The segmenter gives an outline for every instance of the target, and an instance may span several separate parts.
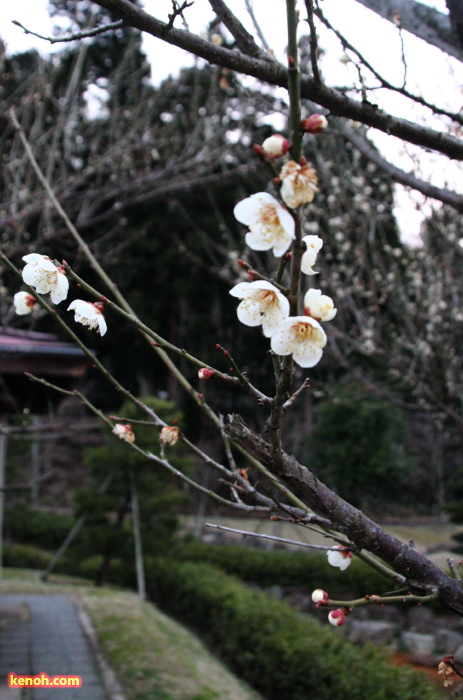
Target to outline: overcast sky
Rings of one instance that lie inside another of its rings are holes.
[[[391,24],[352,0],[323,0],[323,11],[335,27],[339,29],[388,80],[396,84],[402,84],[404,72],[399,31]],[[434,102],[457,111],[463,106],[463,65],[413,36],[404,33],[405,52],[407,69],[407,87]],[[16,19],[31,30],[46,35],[53,35],[53,23],[48,16],[46,0],[17,0],[13,3],[3,0],[0,4],[0,35],[6,43],[8,55],[34,47],[42,53],[60,50],[60,45],[51,45],[26,33],[11,23]],[[463,193],[462,169],[433,154],[423,154],[416,163],[417,149],[371,129],[370,134],[386,156],[398,166],[421,174],[420,169],[435,185],[452,187]],[[286,37],[285,1],[273,2],[269,11],[269,0],[253,0],[254,11],[263,32],[277,57],[284,61]],[[144,48],[152,66],[152,80],[156,85],[170,73],[176,74],[183,65],[191,65],[193,58],[185,52],[144,34]],[[329,84],[343,86],[359,80],[354,65],[341,62],[343,51],[338,41],[327,35],[322,28],[320,32],[320,44],[327,50],[321,66]],[[410,106],[400,97],[384,91],[375,91],[370,98],[396,115],[412,119],[419,119],[436,128],[445,128],[439,120],[433,122],[426,111],[410,112]],[[410,197],[399,186],[396,193],[402,231],[409,241],[417,235],[423,214],[410,205]],[[194,5],[185,12],[190,31],[203,32],[212,16],[208,0],[195,0]],[[170,0],[144,0],[145,9],[165,21],[172,7]],[[245,8],[245,0],[230,0],[230,6],[249,30],[256,34]],[[444,0],[421,0],[443,12],[447,12]],[[306,33],[307,24],[302,21],[301,30]],[[420,207],[422,198],[418,195],[414,198]],[[301,8],[301,16],[306,16],[305,9]]]

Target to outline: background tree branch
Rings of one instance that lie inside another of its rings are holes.
[[[452,28],[449,17],[433,8],[413,0],[355,0],[359,3],[391,22],[396,11],[400,14],[401,27],[412,34],[459,60],[463,62],[463,51],[458,36]]]

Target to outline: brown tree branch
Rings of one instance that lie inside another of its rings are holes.
[[[459,615],[463,617],[463,589],[462,584],[444,573],[416,549],[405,544],[384,530],[360,511],[349,504],[334,493],[318,479],[312,471],[299,464],[295,458],[283,452],[277,463],[273,458],[273,452],[271,446],[248,428],[239,415],[228,415],[225,426],[226,434],[233,440],[241,445],[278,476],[317,514],[330,519],[335,529],[347,537],[358,547],[372,553],[391,566],[393,570],[406,578],[410,590],[420,593],[432,594],[437,593],[439,601]]]
[[[463,196],[445,188],[440,188],[418,178],[411,173],[408,173],[392,164],[387,160],[372,146],[368,142],[361,133],[357,132],[339,119],[335,120],[336,127],[343,136],[351,143],[369,160],[380,168],[391,177],[394,181],[418,191],[427,196],[442,202],[451,206],[458,212],[463,213]]]
[[[223,0],[209,0],[211,7],[217,16],[233,36],[239,48],[244,54],[265,60],[272,60],[268,54],[261,50],[250,33],[245,28],[234,14],[230,10]]]
[[[97,4],[114,13],[128,25],[150,34],[212,63],[252,76],[269,84],[288,88],[287,70],[277,62],[251,57],[237,51],[218,46],[187,31],[173,28],[169,29],[168,25],[152,16],[127,0],[98,0]],[[463,143],[460,139],[391,115],[366,102],[359,102],[352,99],[334,89],[316,83],[312,78],[303,77],[301,81],[301,96],[313,100],[318,104],[330,110],[334,115],[350,118],[414,144],[440,152],[456,160],[463,160]]]

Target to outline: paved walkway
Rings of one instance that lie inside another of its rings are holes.
[[[0,595],[0,660],[0,700],[108,700],[108,696],[92,649],[79,621],[79,617],[76,610],[66,595],[55,594]],[[36,675],[44,672],[51,677],[57,675],[79,675],[82,679],[82,686],[78,688],[32,688],[25,690],[7,688],[7,675],[10,671],[20,675]]]

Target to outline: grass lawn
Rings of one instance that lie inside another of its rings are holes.
[[[135,593],[113,588],[97,588],[85,581],[70,577],[54,576],[46,584],[40,581],[38,572],[18,569],[4,569],[3,578],[0,582],[0,594],[15,593],[65,593],[82,602],[90,617],[106,656],[124,690],[128,700],[261,700],[261,696],[237,678],[210,653],[197,638],[179,624],[160,612],[155,606],[141,601]]]

